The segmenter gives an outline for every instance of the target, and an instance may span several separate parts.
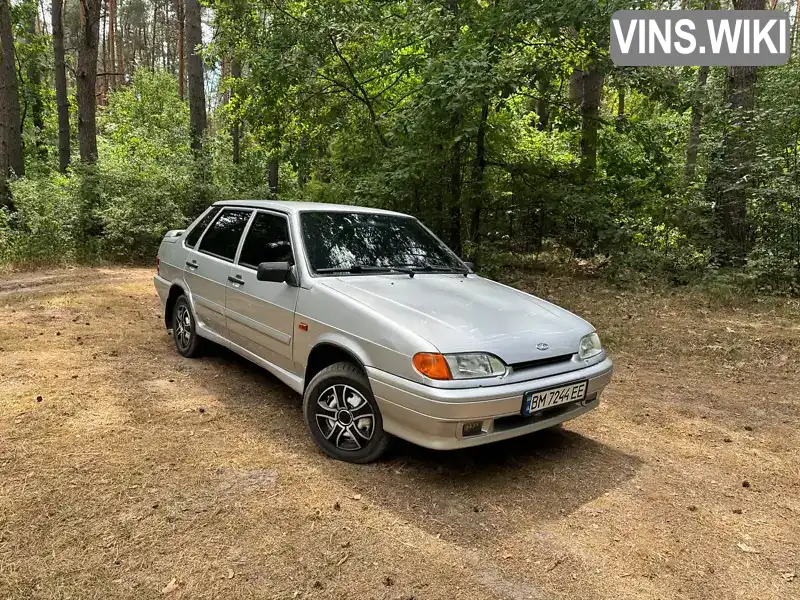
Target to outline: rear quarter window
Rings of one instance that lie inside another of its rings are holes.
[[[251,210],[236,210],[224,209],[204,235],[198,249],[202,252],[210,254],[226,260],[233,261],[243,232],[252,212]]]
[[[213,209],[208,212],[191,230],[187,236],[184,244],[189,247],[194,248],[199,238],[218,213],[219,209]]]

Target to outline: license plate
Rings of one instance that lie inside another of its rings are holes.
[[[583,400],[586,397],[587,381],[582,382],[545,390],[526,392],[523,398],[522,411],[522,415],[529,416],[535,412],[561,404]]]

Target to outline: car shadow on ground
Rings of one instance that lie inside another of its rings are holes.
[[[224,366],[231,376],[215,378],[207,382],[236,415],[247,420],[248,425],[262,430],[275,428],[274,418],[267,415],[278,408],[281,414],[281,430],[293,432],[285,440],[303,461],[316,461],[324,465],[326,475],[337,478],[366,500],[394,513],[399,521],[405,521],[430,533],[466,546],[486,544],[487,536],[510,535],[537,522],[558,520],[633,478],[641,461],[637,458],[573,430],[568,425],[483,446],[453,451],[433,451],[397,439],[382,459],[372,465],[354,465],[332,460],[323,455],[307,436],[300,397],[266,371],[221,346],[211,346],[203,358]],[[259,390],[259,395],[236,394],[230,380],[239,382],[249,390]]]
[[[560,427],[474,448],[443,452],[432,451],[399,441],[387,456],[375,492],[385,507],[435,534],[441,534],[464,545],[485,545],[487,537],[508,535],[537,523],[557,520],[570,514],[630,479],[640,463],[638,459],[575,431]],[[403,488],[404,494],[392,493],[399,487]]]

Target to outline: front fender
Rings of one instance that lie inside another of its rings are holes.
[[[364,366],[374,366],[375,362],[374,358],[370,356],[369,352],[365,345],[358,340],[341,332],[334,330],[328,330],[317,337],[316,341],[313,345],[311,349],[322,344],[330,344],[341,348],[351,353]]]

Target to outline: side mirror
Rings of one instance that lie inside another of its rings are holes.
[[[473,262],[465,261],[464,260],[464,264],[472,271],[476,270],[475,269],[475,265]]]
[[[282,261],[284,262],[263,262],[258,265],[257,272],[257,280],[262,281],[281,283],[287,281],[291,268],[288,262]]]

